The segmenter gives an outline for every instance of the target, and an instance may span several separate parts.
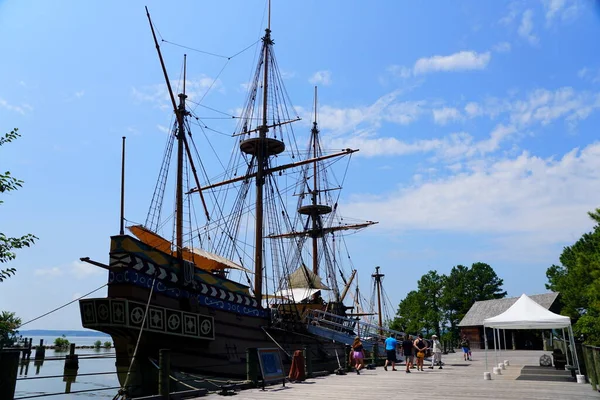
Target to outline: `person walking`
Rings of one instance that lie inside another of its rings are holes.
[[[416,346],[417,352],[416,356],[417,364],[417,370],[419,370],[423,371],[423,362],[425,357],[425,353],[428,347],[427,344],[423,338],[423,335],[420,333],[414,343],[415,348]]]
[[[412,338],[412,336],[408,335],[406,335],[404,340],[402,343],[402,348],[403,354],[405,358],[406,368],[406,373],[411,373],[410,369],[413,365],[414,358],[413,355],[414,344]]]
[[[358,336],[355,338],[351,347],[352,350],[350,356],[351,360],[351,365],[353,365],[356,371],[357,375],[360,375],[360,369],[364,368],[364,363],[365,353],[363,345]]]
[[[440,341],[438,339],[437,335],[433,334],[431,338],[432,340],[432,362],[430,367],[428,368],[433,369],[435,365],[439,365],[439,369],[443,369],[442,366],[442,360],[441,362],[442,354],[442,350]]]
[[[461,341],[460,346],[462,347],[464,358],[465,361],[469,360],[470,361],[471,360],[471,356],[470,343],[466,335],[463,335],[463,339]]]
[[[398,343],[394,335],[390,333],[390,335],[385,341],[386,355],[386,360],[384,366],[384,370],[387,371],[388,363],[391,363],[392,369],[394,371],[396,371],[395,365],[396,359],[396,351]]]

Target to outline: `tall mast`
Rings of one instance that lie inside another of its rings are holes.
[[[274,138],[266,137],[269,130],[268,120],[269,68],[271,54],[270,53],[273,42],[271,38],[270,22],[271,18],[270,13],[271,8],[269,1],[268,23],[263,40],[263,48],[262,61],[264,68],[263,74],[262,111],[262,123],[258,128],[258,137],[245,140],[240,143],[240,148],[242,152],[252,155],[255,159],[257,165],[256,180],[256,198],[255,211],[256,215],[255,236],[255,255],[254,259],[255,267],[255,271],[254,293],[257,301],[260,303],[262,299],[263,271],[264,210],[263,197],[265,179],[269,173],[268,168],[268,163],[271,156],[284,152],[285,146],[283,142]]]
[[[314,87],[314,105],[315,113],[313,125],[311,132],[313,141],[312,145],[313,149],[313,158],[318,158],[317,150],[319,129],[317,127],[317,86]],[[318,264],[318,236],[314,233],[312,236],[312,251],[313,273],[318,275],[319,271]],[[315,160],[313,164],[313,181],[312,204],[314,209],[316,209],[318,192],[317,161]],[[317,221],[318,216],[313,215],[312,222],[312,231],[316,233],[318,228]]]
[[[378,317],[379,327],[382,328],[383,326],[382,316],[381,303],[381,278],[385,276],[384,275],[379,273],[380,266],[376,266],[376,272],[372,276],[375,280],[375,282],[377,290],[378,312]],[[380,334],[383,335],[383,332],[380,328]]]
[[[183,156],[185,136],[184,123],[184,117],[187,112],[185,109],[185,78],[185,65],[184,68],[184,84],[183,89],[184,93],[178,95],[180,101],[178,106],[177,106],[166,68],[148,9],[146,6],[146,12],[161,65],[171,101],[176,117],[178,125],[177,137],[178,141],[176,196],[176,238],[177,256],[182,263],[183,258],[183,254],[182,250],[183,246]],[[184,65],[186,57],[184,55]]]
[[[177,136],[178,141],[177,146],[177,162],[176,197],[176,239],[177,255],[180,261],[183,257],[183,175],[184,149],[185,134],[184,117],[186,115],[185,100],[188,96],[185,94],[186,88],[186,64],[187,58],[184,53],[183,91],[183,92],[178,95],[179,99],[179,104],[177,110],[178,129]]]

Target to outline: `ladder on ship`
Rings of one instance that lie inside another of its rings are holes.
[[[317,309],[314,309],[307,312],[306,318],[308,331],[315,335],[349,345],[351,345],[356,336],[360,337],[363,347],[368,351],[372,351],[374,344],[378,344],[378,353],[385,354],[385,347],[383,343],[388,336],[395,335],[399,339],[406,334],[402,332],[372,324],[367,323],[356,318],[352,318],[338,315]]]

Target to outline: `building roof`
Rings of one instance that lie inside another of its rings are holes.
[[[483,326],[483,321],[487,318],[495,317],[510,308],[520,297],[513,297],[511,298],[507,298],[483,301],[478,301],[474,303],[465,316],[458,325],[459,327],[472,326]],[[556,300],[559,294],[557,291],[548,293],[528,296],[533,300],[540,305],[547,309],[549,309]]]

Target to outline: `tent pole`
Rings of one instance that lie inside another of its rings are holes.
[[[571,325],[569,325],[569,329],[572,345],[572,353],[577,364],[577,370],[578,374],[581,374],[577,352],[576,346],[575,343],[574,336]]]
[[[493,328],[494,342],[495,361],[497,367],[498,360],[497,356],[496,339],[496,328]]]
[[[506,337],[506,329],[504,329],[503,332],[504,345],[504,349],[505,351],[507,350]]]
[[[498,352],[501,358],[501,341],[500,334],[500,330],[499,328],[495,331],[497,332],[498,340]],[[498,362],[496,359],[496,364],[498,364]]]
[[[484,339],[485,355],[485,369],[487,372],[488,368],[488,359],[487,354],[488,346],[486,330],[485,324],[483,328],[484,335]]]
[[[565,331],[562,327],[563,341],[565,349],[565,353],[567,358],[567,363],[568,361],[569,365],[573,365],[574,364],[572,361],[572,356],[570,360],[569,357],[569,353],[567,343],[567,336],[565,335]],[[570,336],[569,339],[570,341]]]

